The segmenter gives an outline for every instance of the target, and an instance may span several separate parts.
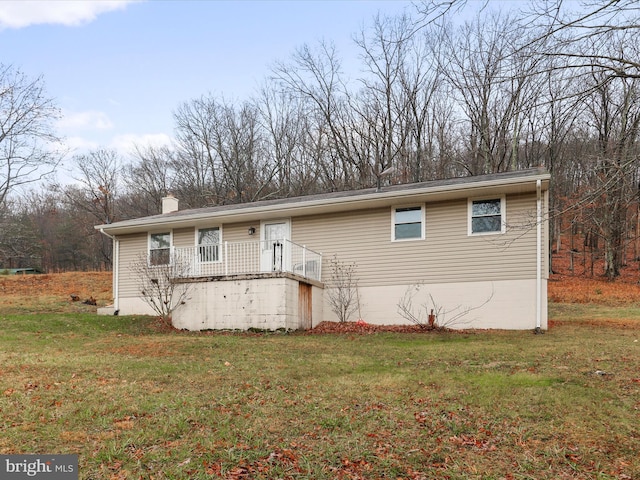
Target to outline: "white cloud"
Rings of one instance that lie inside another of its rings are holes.
[[[121,156],[126,157],[135,153],[136,147],[140,148],[170,146],[172,145],[173,140],[169,135],[161,133],[155,134],[128,134],[116,135],[110,139],[102,137],[100,139],[96,138],[90,138],[79,136],[70,136],[66,137],[59,143],[55,144],[56,150],[66,152],[66,159],[71,158],[75,156],[84,154],[101,149],[111,149],[117,151]]]
[[[97,149],[100,147],[99,143],[88,139],[77,136],[72,136],[70,137],[65,137],[61,145],[61,147],[68,151],[72,155]]]
[[[100,14],[116,10],[124,9],[132,0],[105,0],[101,1],[73,0],[2,0],[0,4],[0,28],[21,28],[38,24],[61,24],[67,26],[76,26],[92,22]]]
[[[103,112],[92,110],[81,112],[63,112],[63,116],[57,121],[57,127],[63,130],[76,130],[80,129],[85,130],[107,130],[113,128],[113,125],[107,114]]]
[[[123,154],[131,154],[135,152],[136,146],[144,148],[151,146],[155,147],[170,146],[172,143],[172,139],[169,135],[162,133],[156,134],[144,134],[140,135],[132,134],[126,134],[115,136],[112,140],[109,146]]]

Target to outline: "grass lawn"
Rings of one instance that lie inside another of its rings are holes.
[[[589,316],[589,306],[550,305],[550,318],[558,320],[544,336],[529,332],[493,332],[345,335],[271,334],[193,334],[154,330],[152,318],[98,317],[91,313],[0,313],[0,409],[3,420],[0,430],[0,453],[77,453],[81,479],[174,479],[235,478],[296,479],[442,479],[640,479],[640,315],[633,308],[611,323],[582,321]]]

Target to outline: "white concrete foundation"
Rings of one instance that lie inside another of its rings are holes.
[[[279,329],[294,330],[312,328],[315,318],[322,318],[322,288],[316,285],[310,286],[311,301],[307,309],[308,315],[300,315],[300,280],[288,275],[276,274],[272,275],[239,276],[233,279],[229,278],[195,282],[191,284],[189,295],[184,304],[173,310],[173,326],[179,329],[196,330],[221,329],[246,330],[252,328],[264,330],[275,330]]]
[[[441,310],[440,321],[445,323],[447,327],[457,329],[506,329],[513,330],[534,329],[536,325],[536,280],[525,280],[482,282],[466,282],[443,284],[423,284],[413,298],[412,303],[416,315],[421,308],[425,319],[429,309],[434,308],[429,293]],[[407,284],[377,287],[359,287],[361,318],[367,323],[383,325],[404,324],[412,324],[398,313],[398,304],[407,290]],[[547,282],[543,279],[541,309],[541,329],[547,329]],[[328,301],[328,288],[325,292],[325,320],[337,321],[337,317],[331,310]],[[454,316],[463,311],[469,311],[454,322],[447,324]],[[359,320],[357,312],[351,320]]]
[[[247,329],[252,328],[269,330],[286,329],[294,330],[313,327],[324,320],[338,321],[329,304],[327,291],[318,284],[311,285],[311,321],[306,323],[300,317],[299,279],[290,276],[266,275],[255,275],[244,278],[208,280],[201,279],[191,284],[191,289],[186,302],[174,311],[173,322],[175,328],[193,330],[220,329]],[[445,284],[423,284],[412,300],[415,313],[421,308],[424,317],[433,306],[429,293],[441,310],[440,321],[450,328],[461,329],[488,329],[533,330],[536,326],[536,289],[535,279],[485,282],[465,282]],[[359,287],[360,309],[350,320],[354,321],[360,319],[372,324],[387,325],[412,323],[398,314],[398,304],[407,290],[407,285]],[[153,311],[141,298],[119,298],[119,315],[155,315]],[[543,279],[541,305],[541,329],[547,329],[547,281]],[[469,311],[450,324],[456,314],[465,310]],[[102,313],[113,314],[113,310],[105,309]]]

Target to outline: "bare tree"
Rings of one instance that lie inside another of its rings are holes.
[[[118,213],[116,209],[120,185],[121,165],[121,158],[115,150],[99,149],[85,154],[74,156],[73,161],[75,168],[74,183],[66,186],[53,185],[48,188],[62,194],[63,202],[69,207],[66,211],[75,227],[69,227],[84,232],[84,236],[101,255],[102,259],[105,263],[111,263],[112,255],[112,242],[91,227],[91,223],[111,223],[118,219]],[[78,247],[74,245],[74,255]]]
[[[176,169],[176,185],[182,192],[181,196],[183,201],[193,208],[202,206],[219,204],[224,202],[225,193],[222,188],[224,182],[222,168],[215,154],[215,143],[213,137],[213,133],[215,118],[213,110],[215,104],[210,98],[204,96],[181,104],[174,114],[176,125],[177,161],[180,167]]]
[[[265,143],[259,121],[259,111],[252,102],[244,102],[237,108],[232,105],[218,103],[212,110],[214,117],[212,134],[215,154],[222,167],[226,184],[226,201],[230,203],[237,203],[255,201],[269,196],[273,178],[278,170],[279,165],[266,155]]]
[[[403,87],[403,72],[409,50],[411,38],[410,20],[408,16],[390,17],[382,17],[378,14],[373,21],[373,25],[369,31],[363,31],[354,39],[366,68],[365,75],[359,80],[362,85],[361,97],[350,103],[351,109],[355,111],[357,120],[352,127],[352,131],[359,132],[360,142],[366,148],[365,152],[360,152],[361,162],[366,164],[372,171],[378,186],[381,181],[381,174],[389,169],[404,150],[408,134],[407,121],[407,113],[408,105],[406,92]]]
[[[124,168],[123,180],[126,193],[121,201],[124,211],[123,215],[129,218],[139,216],[145,216],[159,213],[162,200],[168,193],[172,192],[178,195],[187,205],[185,192],[177,191],[177,186],[175,182],[176,170],[180,168],[176,152],[168,146],[157,147],[151,146],[136,146],[134,154],[135,160]]]
[[[416,9],[418,13],[418,17],[415,21],[413,30],[418,31],[426,27],[433,26],[439,27],[448,22],[449,18],[454,15],[460,14],[468,4],[468,0],[423,0],[415,3]],[[482,0],[482,2],[472,2],[480,5],[480,12],[484,9],[490,0]]]
[[[326,154],[320,157],[326,162],[320,167],[326,177],[330,177],[331,190],[343,189],[345,186],[353,188],[363,183],[362,175],[370,177],[369,168],[363,168],[353,144],[348,118],[353,112],[349,111],[347,89],[342,76],[341,61],[334,45],[328,42],[320,42],[315,49],[306,44],[297,49],[289,62],[278,62],[273,69],[273,78],[282,88],[305,101],[308,118],[312,118],[317,124],[317,130],[321,135],[321,144],[326,147]]]
[[[10,213],[0,216],[0,266],[7,268],[28,267],[43,267],[42,260],[43,246],[38,236],[38,230],[34,223],[26,205],[17,202],[11,205]]]
[[[22,73],[11,66],[0,64],[0,206],[4,205],[10,191],[19,186],[38,181],[53,171],[58,164],[62,155],[56,145],[60,141],[53,131],[53,123],[60,115],[52,100],[46,96],[43,79],[39,77],[35,79],[29,79]]]
[[[584,76],[585,72],[598,71],[603,77],[640,78],[640,61],[637,37],[640,30],[640,7],[636,0],[607,0],[599,3],[587,0],[576,3],[561,0],[534,2],[529,12],[523,12],[522,22],[530,25],[537,32],[530,44],[544,44],[543,55],[565,59],[562,65],[557,65],[553,68],[572,69],[577,76]],[[626,38],[627,49],[612,52],[608,47],[612,33]]]
[[[524,12],[520,22],[530,24],[529,29],[534,33],[526,47],[532,46],[551,62],[541,65],[555,78],[570,78],[571,86],[555,97],[554,102],[570,99],[573,106],[564,112],[554,111],[555,119],[565,119],[584,109],[579,128],[585,136],[569,148],[569,142],[552,143],[548,165],[556,180],[551,194],[556,213],[572,208],[571,217],[582,219],[591,238],[602,238],[604,244],[605,274],[610,280],[617,277],[624,262],[625,239],[628,231],[628,215],[632,202],[637,202],[638,128],[637,81],[640,77],[640,8],[637,2],[628,0],[609,0],[602,2],[583,1],[578,4],[558,0],[533,3],[528,12]],[[577,146],[580,150],[571,155],[571,163],[558,166],[556,154]],[[564,207],[562,198],[571,197],[571,204]],[[559,228],[553,226],[559,246]],[[561,121],[559,132],[564,131]]]
[[[443,76],[437,65],[441,41],[439,29],[427,28],[419,34],[414,34],[411,38],[411,47],[405,59],[400,78],[406,103],[406,118],[407,138],[400,159],[404,164],[398,166],[399,173],[404,173],[404,177],[400,177],[401,182],[415,182],[446,177],[449,166],[453,161],[449,132],[454,131],[452,105],[444,88]]]
[[[99,149],[74,157],[74,162],[77,173],[74,177],[77,183],[75,187],[65,192],[68,200],[92,215],[100,223],[111,223],[117,218],[116,205],[115,201],[121,186],[122,161],[116,150]]]
[[[604,241],[605,253],[605,275],[610,279],[617,277],[624,262],[624,244],[627,231],[627,214],[630,204],[637,200],[637,174],[640,157],[640,149],[638,143],[640,130],[640,78],[622,77],[614,77],[605,82],[601,80],[601,73],[596,71],[594,81],[598,86],[592,97],[590,104],[591,118],[597,134],[597,145],[593,155],[594,168],[592,197],[596,205],[592,220]]]
[[[466,23],[458,30],[450,29],[445,38],[447,53],[443,56],[441,68],[456,92],[460,107],[468,126],[466,131],[469,155],[467,167],[470,174],[493,173],[520,168],[519,158],[525,116],[534,110],[541,86],[541,77],[532,73],[542,57],[532,51],[522,49],[519,45],[526,41],[525,30],[518,25],[513,16],[490,13]]]
[[[263,86],[257,103],[260,114],[260,124],[263,132],[266,155],[273,159],[275,170],[272,195],[284,197],[314,193],[318,188],[318,167],[322,162],[322,157],[317,155],[323,149],[318,150],[315,145],[317,135],[314,125],[313,119],[307,118],[303,100],[289,92],[279,90],[273,81]]]
[[[88,270],[98,270],[110,263],[110,241],[108,246],[103,245],[102,239],[96,235],[93,226],[96,222],[95,218],[84,210],[68,202],[67,198],[49,186],[40,189],[33,188],[16,197],[12,195],[9,214],[0,221],[0,265],[9,265],[27,267],[39,266],[47,271]]]
[[[177,169],[177,185],[185,190],[190,186],[196,195],[201,195],[204,204],[220,204],[253,201],[269,196],[273,187],[272,182],[278,170],[278,164],[266,155],[267,150],[259,119],[259,111],[253,102],[247,101],[237,107],[212,97],[203,97],[182,105],[175,116],[178,123],[178,144],[180,148],[181,167]]]

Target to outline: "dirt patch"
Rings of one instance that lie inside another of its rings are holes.
[[[38,304],[38,297],[56,297],[70,301],[82,302],[93,299],[99,305],[104,305],[112,301],[112,272],[68,272],[52,274],[32,275],[0,275],[0,305],[12,297],[26,299]]]

